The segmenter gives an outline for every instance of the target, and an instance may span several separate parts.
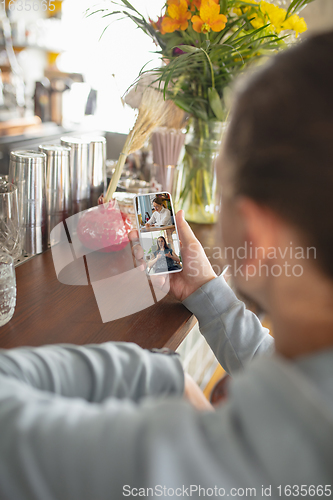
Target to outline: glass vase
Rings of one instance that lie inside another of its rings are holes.
[[[222,134],[224,127],[224,122],[214,121],[206,121],[192,117],[186,142],[184,158],[178,168],[176,188],[174,194],[175,205],[177,210],[184,209],[186,220],[197,223],[215,223],[217,220],[219,208],[217,188],[216,171],[216,161],[220,151]]]

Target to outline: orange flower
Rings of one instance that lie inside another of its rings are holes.
[[[165,16],[160,16],[156,22],[149,18],[149,21],[153,28],[157,31],[161,31],[161,27],[162,21],[164,17]]]
[[[195,6],[199,11],[201,4],[201,0],[192,0],[191,3],[191,11],[194,11],[195,10]]]
[[[186,0],[169,0],[168,5],[167,14],[162,21],[161,28],[161,32],[167,33],[171,33],[179,29],[186,30],[188,26],[188,21],[191,17],[191,14],[188,10],[188,4]]]
[[[226,16],[220,13],[220,5],[213,0],[202,0],[199,13],[200,13],[200,16],[195,15],[192,18],[193,29],[199,33],[208,33],[211,29],[215,32],[220,32],[225,27],[227,20]]]
[[[194,11],[196,7],[199,11],[200,9],[202,0],[187,0],[190,2],[191,6],[191,11]],[[213,1],[217,4],[219,4],[219,0],[215,0]]]

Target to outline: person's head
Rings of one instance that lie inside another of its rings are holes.
[[[165,201],[161,198],[157,197],[153,200],[153,208],[158,212],[160,212],[162,210],[163,206],[163,201]]]
[[[222,175],[222,211],[223,239],[226,247],[233,247],[236,263],[250,266],[250,273],[236,276],[237,287],[266,307],[270,291],[273,296],[278,286],[286,291],[304,269],[310,269],[325,279],[329,278],[333,287],[333,61],[333,32],[313,37],[273,58],[266,66],[250,78],[245,89],[238,95],[224,144]],[[298,267],[281,268],[287,262]],[[246,253],[246,259],[240,259]],[[236,252],[242,247],[242,252]]]
[[[160,250],[167,249],[169,248],[165,239],[163,236],[160,236],[157,241],[159,251]]]

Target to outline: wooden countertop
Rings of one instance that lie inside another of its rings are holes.
[[[171,229],[175,229],[175,225],[170,225],[166,226],[155,226],[145,227],[145,226],[140,228],[140,233],[152,232],[157,231],[161,231]]]
[[[196,319],[183,305],[168,294],[160,301],[141,311],[116,320],[103,323],[101,317],[91,284],[84,286],[70,286],[59,282],[54,269],[51,249],[16,267],[17,289],[17,304],[13,318],[9,323],[0,328],[0,348],[10,348],[20,346],[37,346],[45,344],[62,343],[86,344],[110,341],[125,341],[134,342],[144,348],[161,347],[176,349],[196,323]],[[219,224],[213,225],[192,225],[194,232],[203,245],[216,271],[221,270],[223,262],[219,255]]]

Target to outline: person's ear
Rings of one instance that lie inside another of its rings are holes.
[[[246,241],[248,250],[245,261],[246,264],[254,264],[257,260],[265,261],[265,256],[269,253],[269,249],[277,245],[277,223],[277,219],[273,212],[267,207],[258,203],[247,197],[240,197],[236,203],[238,213],[242,221],[244,244]]]

